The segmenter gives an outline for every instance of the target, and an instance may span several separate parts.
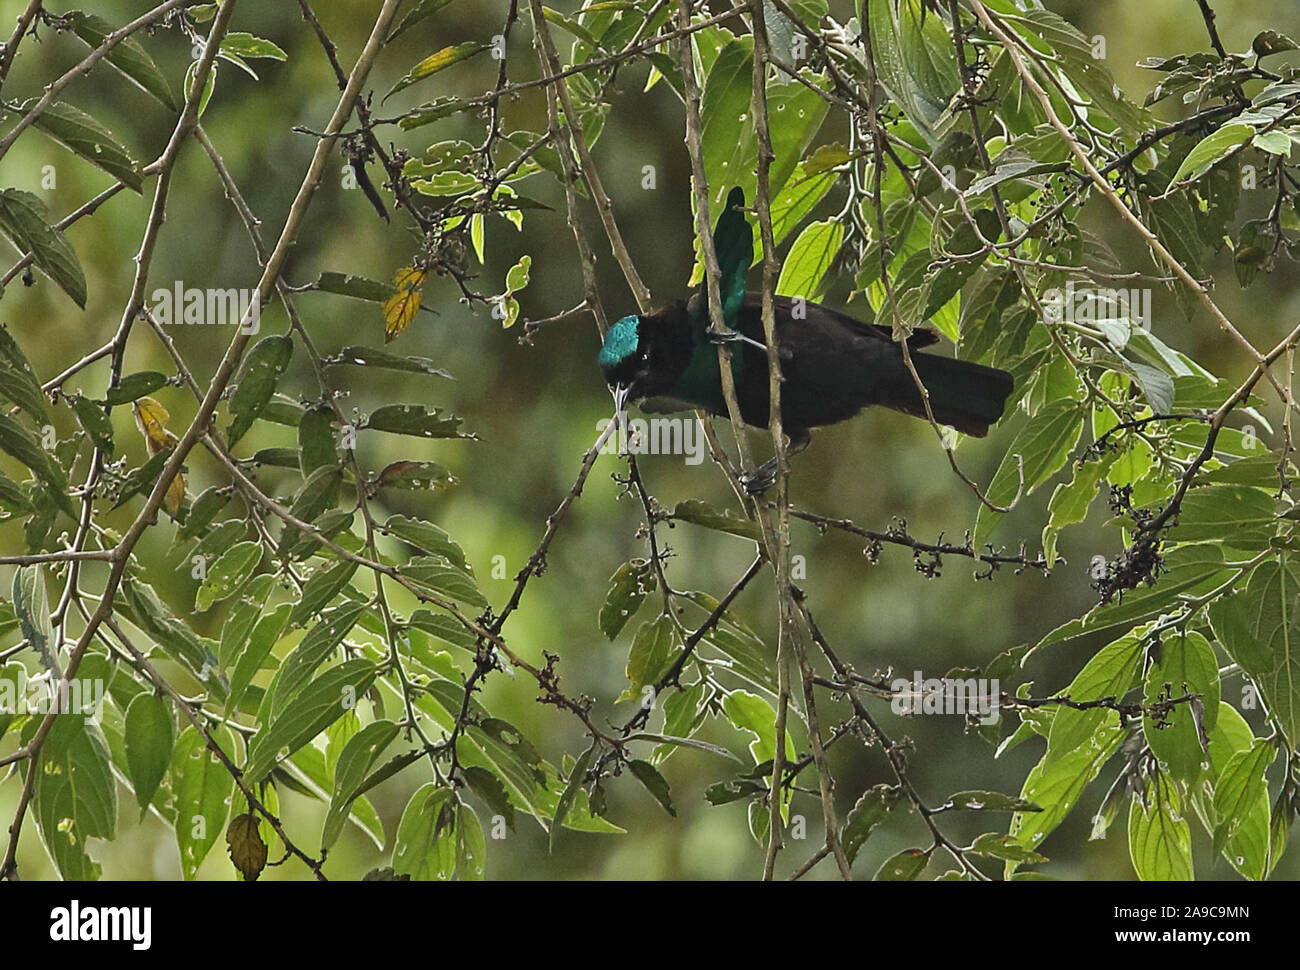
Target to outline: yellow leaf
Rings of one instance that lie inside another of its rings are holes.
[[[151,457],[162,450],[171,448],[176,442],[176,436],[167,430],[165,426],[170,416],[168,411],[155,399],[145,396],[133,403],[133,412],[137,426],[145,440]]]
[[[383,309],[385,324],[386,342],[390,342],[403,332],[413,320],[420,307],[422,289],[428,275],[427,271],[413,267],[403,267],[397,271],[393,279],[398,291],[385,302]]]
[[[179,470],[169,486],[163,502],[164,506],[173,519],[179,511],[186,493],[186,483],[183,475]]]

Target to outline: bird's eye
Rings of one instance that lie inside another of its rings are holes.
[[[648,350],[646,351],[642,351],[639,356],[640,363],[648,363],[649,359],[649,354]]]

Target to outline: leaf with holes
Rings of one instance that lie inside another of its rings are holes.
[[[62,289],[80,308],[85,309],[87,291],[84,273],[73,248],[61,231],[53,228],[47,222],[47,211],[43,202],[32,194],[15,189],[5,189],[0,195],[0,230],[22,253],[30,253],[36,266]]]
[[[247,432],[270,401],[280,377],[288,367],[293,353],[293,341],[288,337],[273,335],[260,340],[250,351],[242,369],[239,382],[231,396],[229,406],[233,419],[227,430],[230,445],[234,445]]]

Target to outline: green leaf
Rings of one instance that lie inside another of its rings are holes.
[[[1203,736],[1215,727],[1220,705],[1220,689],[1218,662],[1213,649],[1204,636],[1195,632],[1187,632],[1182,636],[1163,640],[1146,675],[1143,701],[1150,706],[1164,697],[1177,697],[1187,693],[1199,694],[1199,701],[1177,705],[1159,723],[1147,713],[1143,717],[1144,736],[1153,753],[1164,765],[1172,777],[1190,784],[1199,776],[1203,762],[1208,761],[1208,752],[1203,747]]]
[[[48,455],[39,445],[34,437],[21,425],[6,415],[0,413],[0,449],[18,460],[42,477],[50,473],[51,467]]]
[[[1223,126],[1200,141],[1186,156],[1171,180],[1171,186],[1186,180],[1194,181],[1202,176],[1213,166],[1253,137],[1255,130],[1251,125],[1232,123]]]
[[[1275,501],[1270,493],[1260,489],[1229,485],[1198,488],[1189,491],[1182,504],[1175,535],[1178,540],[1188,542],[1217,541],[1237,549],[1262,549],[1268,546],[1270,537],[1275,530]]]
[[[397,874],[407,876],[416,881],[449,881],[454,874],[456,861],[455,830],[455,800],[451,789],[429,782],[416,791],[406,805],[398,825],[393,853],[393,869]]]
[[[39,425],[48,424],[48,416],[45,408],[48,400],[27,358],[6,326],[0,324],[0,393],[27,412]]]
[[[40,658],[46,669],[52,672],[62,670],[56,659],[57,644],[54,638],[42,566],[20,566],[14,573],[11,590],[13,610],[18,621],[22,637]]]
[[[503,721],[490,718],[481,726],[469,726],[465,732],[467,740],[478,750],[497,776],[515,796],[520,806],[535,817],[545,829],[544,819],[552,817],[553,810],[548,810],[547,802],[559,797],[541,788],[538,776],[539,758],[529,742],[512,726]],[[459,703],[463,702],[463,692],[459,692],[461,701],[455,701],[455,714],[459,713]]]
[[[194,502],[184,524],[177,532],[177,542],[182,542],[196,537],[205,532],[230,498],[230,490],[219,486],[212,486],[203,491]]]
[[[335,770],[330,806],[325,820],[321,838],[321,849],[329,849],[337,839],[347,818],[358,788],[377,760],[399,733],[399,726],[390,720],[377,720],[367,725],[350,738],[340,754]]]
[[[0,508],[9,515],[0,515],[0,519],[6,518],[10,515],[23,515],[33,511],[33,506],[19,485],[7,476],[0,473]]]
[[[461,881],[483,881],[486,859],[486,843],[481,823],[473,811],[467,805],[458,802],[456,809],[456,871]]]
[[[400,574],[417,584],[458,601],[479,607],[485,607],[489,605],[472,578],[465,571],[430,557],[417,557],[399,569]]]
[[[634,759],[628,762],[628,766],[637,779],[664,809],[671,816],[676,817],[676,811],[672,804],[669,786],[667,782],[654,766],[647,761]]]
[[[419,0],[416,4],[393,30],[385,43],[390,43],[404,32],[443,8],[454,0]]]
[[[884,862],[874,876],[875,881],[913,881],[918,878],[927,866],[929,859],[928,855],[921,849],[914,848],[901,851]]]
[[[337,354],[325,360],[326,365],[338,365],[347,364],[403,372],[416,373],[453,379],[449,373],[436,367],[430,359],[422,357],[400,356],[382,350],[356,346],[349,346],[344,348]]]
[[[1024,846],[1012,836],[998,833],[986,833],[981,835],[972,843],[971,852],[1019,864],[1035,864],[1047,861],[1046,857]]]
[[[400,117],[398,124],[402,130],[411,130],[473,108],[473,103],[453,96],[443,96],[407,112]]]
[[[1252,806],[1241,803],[1222,854],[1235,869],[1245,877],[1256,880],[1265,878],[1282,855],[1285,845],[1273,845],[1267,784],[1257,787],[1257,800]],[[1210,755],[1215,779],[1222,778],[1236,754],[1250,753],[1256,740],[1250,727],[1238,711],[1226,702],[1220,702],[1218,718],[1210,735]],[[1196,803],[1209,832],[1214,833],[1215,823],[1207,816],[1213,813],[1211,792],[1199,792]],[[1234,772],[1240,781],[1248,781],[1251,776],[1246,764],[1240,764]],[[1206,800],[1211,800],[1210,813],[1205,810]]]
[[[333,788],[333,772],[326,754],[314,745],[308,745],[295,752],[283,768],[274,772],[275,779],[290,789],[328,802]],[[347,819],[372,841],[377,849],[383,849],[386,843],[384,826],[368,799],[359,794],[353,801]],[[327,732],[331,741],[346,732],[346,726],[360,723],[354,713],[350,712]],[[306,777],[307,784],[303,786],[295,776],[299,772]],[[268,789],[271,794],[276,789]]]
[[[666,739],[687,739],[702,725],[706,713],[702,706],[705,699],[706,686],[703,681],[671,693],[664,702],[664,720],[662,731]],[[657,765],[663,763],[681,743],[669,740],[655,749],[651,760]]]
[[[851,866],[874,828],[882,823],[898,802],[900,794],[896,788],[881,784],[866,790],[847,815],[841,831],[841,843]]]
[[[143,631],[172,659],[188,668],[197,676],[206,666],[215,666],[217,661],[207,641],[201,638],[175,616],[159,599],[151,586],[137,578],[122,581],[121,613]],[[216,679],[208,679],[207,690],[224,694],[224,689]]]
[[[1258,740],[1247,750],[1234,753],[1223,768],[1214,786],[1213,807],[1217,822],[1213,833],[1214,849],[1221,852],[1245,825],[1255,807],[1262,801],[1267,805],[1268,789],[1265,773],[1278,754],[1277,748],[1266,740]],[[1243,862],[1247,869],[1262,873],[1267,863],[1267,851]],[[1266,841],[1260,848],[1267,849]]]
[[[618,568],[611,578],[609,587],[599,613],[598,624],[601,631],[611,641],[615,639],[629,620],[636,614],[647,595],[657,588],[657,579],[644,560],[626,562]]]
[[[1017,317],[1004,321],[1004,315],[1017,305],[1020,289],[1018,278],[1009,270],[984,270],[976,277],[974,284],[962,295],[959,318],[961,357],[973,361],[990,363],[999,344],[1014,337],[1015,329],[1011,324]],[[1024,315],[1030,318],[1030,325],[1037,322],[1037,316],[1029,309]]]
[[[802,297],[808,300],[817,300],[825,293],[829,271],[839,252],[844,233],[844,225],[838,221],[812,222],[796,238],[783,264],[775,292],[781,296]]]
[[[733,614],[723,613],[722,618],[705,637],[705,641],[724,655],[728,662],[726,666],[729,672],[760,688],[774,693],[778,689],[774,652],[760,638]],[[709,615],[719,607],[719,600],[707,594],[698,592],[688,592],[686,596]]]
[[[175,729],[170,709],[166,701],[150,691],[141,691],[131,702],[126,712],[124,743],[129,777],[143,816],[166,774],[171,761]]]
[[[525,254],[506,274],[506,286],[508,291],[515,292],[526,287],[530,280],[531,256]]]
[[[641,731],[628,736],[629,740],[656,742],[659,746],[655,751],[657,765],[666,759],[659,756],[665,751],[679,747],[686,747],[716,755],[740,764],[744,763],[742,759],[726,748],[696,738]],[[672,699],[684,696],[683,692],[672,694]]]
[[[9,730],[15,726],[21,728],[27,721],[29,715],[17,713],[17,699],[27,683],[27,672],[23,664],[15,660],[0,664],[0,696],[15,699],[15,704],[0,704],[0,740],[4,737]],[[5,612],[9,611],[5,603]]]
[[[1068,168],[1067,162],[1044,162],[1032,160],[1018,159],[1017,160],[999,161],[992,173],[974,181],[963,191],[963,196],[969,199],[979,195],[1007,181],[1014,179],[1028,179],[1035,176],[1060,172]]]
[[[285,705],[339,646],[371,604],[363,602],[352,602],[324,614],[283,662],[272,693],[271,717],[280,714]]]
[[[1287,552],[1279,551],[1276,559],[1263,562],[1254,569],[1244,592],[1217,600],[1209,609],[1209,617],[1217,638],[1229,655],[1251,679],[1260,692],[1264,705],[1285,735],[1288,747],[1294,749],[1300,742],[1300,633],[1297,629],[1296,601],[1300,594],[1300,579]]]
[[[808,161],[800,163],[780,191],[772,197],[770,206],[774,242],[779,245],[825,196],[837,180],[833,172],[812,175],[807,172]],[[755,261],[762,260],[762,238],[756,238]]]
[[[1252,42],[1252,50],[1260,58],[1276,53],[1289,51],[1300,50],[1300,46],[1291,38],[1274,30],[1266,30],[1259,33]]]
[[[115,387],[109,388],[104,401],[111,406],[121,405],[133,402],[165,386],[168,382],[168,375],[155,371],[145,371],[131,374],[121,379]]]
[[[1144,652],[1144,631],[1139,629],[1131,632],[1099,650],[1061,694],[1076,702],[1082,703],[1110,698],[1121,700],[1134,685]],[[1047,753],[1044,758],[1047,765],[1084,746],[1101,733],[1105,725],[1119,725],[1119,712],[1105,708],[1081,710],[1062,706],[1055,714],[1048,737]]]
[[[225,766],[207,746],[204,739],[194,727],[183,730],[176,743],[171,760],[171,788],[175,798],[176,819],[175,828],[181,859],[183,876],[187,880],[194,879],[202,862],[223,832],[234,787],[234,779]],[[229,758],[235,749],[229,729],[222,726],[212,731],[213,739]]]
[[[47,211],[43,202],[36,196],[16,189],[7,189],[0,193],[0,230],[22,253],[30,253],[36,266],[62,289],[80,308],[85,309],[87,292],[84,274],[75,251],[62,232],[47,225]]]
[[[706,180],[712,195],[710,205],[715,213],[733,186],[742,189],[746,198],[754,198],[756,183],[757,141],[751,107],[752,77],[752,38],[745,37],[728,42],[706,73],[702,101],[702,144]],[[802,84],[782,77],[768,82],[767,89],[772,145],[775,156],[770,173],[769,186],[774,198],[779,195],[826,116],[828,105],[819,95]]]
[[[143,177],[136,162],[108,129],[92,116],[65,102],[56,102],[49,105],[35,120],[34,126],[84,160],[112,176],[137,193],[142,191]],[[20,110],[29,110],[36,102],[28,101]]]
[[[1030,45],[1044,51],[1068,71],[1068,79],[1091,103],[1086,110],[1099,120],[1104,116],[1133,138],[1152,126],[1149,114],[1123,96],[1113,77],[1100,60],[1096,58],[1089,38],[1058,14],[1040,8],[1024,10],[1022,23],[1011,24]]]
[[[1024,799],[998,792],[979,790],[965,790],[952,794],[947,801],[957,808],[980,811],[999,811],[1030,812],[1043,811],[1040,807]]]
[[[335,442],[334,419],[333,412],[324,407],[305,410],[298,424],[298,439],[300,466],[304,479],[308,478],[315,470],[321,467],[338,465],[339,459]]]
[[[385,101],[394,94],[455,64],[473,57],[489,49],[492,45],[479,42],[464,42],[459,44],[445,47],[419,62],[401,79],[394,85],[384,97]]]
[[[454,565],[469,571],[463,550],[443,529],[431,523],[401,515],[393,515],[379,528],[382,533],[395,536],[426,553],[444,558]]]
[[[383,469],[369,483],[376,489],[390,488],[427,491],[434,490],[456,484],[456,480],[447,468],[438,462],[405,460],[391,463]]]
[[[164,76],[144,47],[135,37],[126,36],[104,57],[109,63],[142,90],[151,95],[169,109],[175,110],[180,107]],[[71,20],[74,33],[93,49],[101,46],[108,36],[117,30],[112,24],[95,15],[75,11],[67,15]]]
[[[171,454],[171,450],[163,450],[156,453],[142,465],[134,469],[123,479],[114,509],[120,508],[136,496],[149,493],[159,478]]]
[[[206,110],[214,92],[218,73],[219,63],[214,62],[209,72],[199,99],[198,115],[201,119]],[[194,87],[197,76],[199,61],[195,60],[188,67],[183,84],[183,88],[187,98]]]
[[[774,759],[776,751],[776,712],[768,701],[758,695],[742,690],[733,690],[723,700],[723,710],[733,726],[752,735],[753,739],[748,746],[756,764],[763,764]],[[793,762],[797,757],[793,740],[787,730],[785,740],[785,753],[788,761]]]
[[[314,287],[321,291],[350,297],[370,302],[385,303],[396,294],[396,288],[393,284],[355,275],[332,272],[324,272],[319,277]]]
[[[672,513],[672,518],[756,541],[760,538],[760,527],[751,520],[737,515],[731,510],[720,510],[705,502],[698,500],[687,500],[677,504]]]
[[[827,172],[832,169],[845,164],[853,159],[854,155],[838,141],[830,144],[821,145],[805,158],[802,164],[803,174],[809,177]]]
[[[315,524],[315,520],[334,505],[342,479],[342,469],[337,466],[321,466],[308,476],[295,495],[290,505],[290,512],[297,520]],[[297,527],[286,525],[279,542],[279,552],[297,557],[308,554],[317,544],[314,537],[302,535]]]
[[[1012,818],[1009,831],[1021,844],[1034,849],[1060,824],[1073,808],[1087,786],[1096,778],[1102,767],[1119,749],[1128,733],[1116,724],[1106,723],[1084,746],[1075,749],[1050,762],[1046,754],[1031,770],[1022,787],[1020,797],[1040,807],[1039,813],[1017,812]]]
[[[428,438],[459,438],[472,437],[458,430],[463,419],[452,415],[446,415],[438,408],[426,409],[419,405],[389,405],[377,408],[361,426],[367,429]]]
[[[1021,459],[1023,463],[1024,494],[1028,494],[1048,480],[1063,467],[1081,435],[1085,415],[1078,402],[1070,400],[1054,401],[1040,410],[1020,432],[1004,457],[988,489],[987,499],[995,505],[1007,506],[1015,499],[1020,489]],[[977,516],[973,542],[977,547],[982,546],[990,537],[1003,517],[981,503]]]
[[[900,0],[896,3],[870,3],[868,9],[873,53],[880,83],[918,132],[934,147],[940,142],[949,119],[945,119],[950,100],[960,89],[952,42],[940,17],[923,18],[921,0]]]
[[[599,745],[599,741],[594,741],[579,758],[570,774],[568,781],[557,803],[550,830],[549,851],[553,854],[558,834],[579,791],[582,787],[587,773]]]
[[[981,252],[983,245],[981,238],[996,242],[1000,236],[1000,226],[998,218],[991,209],[979,209],[974,212],[973,217],[980,233],[967,220],[962,222],[947,241],[942,252],[932,253],[937,258],[951,258],[956,261],[926,274],[927,297],[920,318],[931,319],[958,294],[987,258],[987,253]],[[955,341],[961,336],[956,329],[950,331],[941,325],[949,338]]]
[[[85,847],[89,838],[113,839],[116,833],[117,799],[108,746],[99,728],[80,715],[56,716],[44,742],[33,786],[31,812],[46,848],[61,877],[66,880],[90,880],[99,878],[100,867],[90,859]]]
[[[1048,521],[1043,531],[1042,542],[1045,557],[1050,566],[1057,562],[1057,539],[1061,531],[1068,526],[1083,522],[1113,461],[1104,459],[1097,461],[1089,461],[1075,467],[1072,482],[1058,484],[1054,490],[1048,506]]]
[[[509,799],[509,795],[504,784],[492,771],[477,765],[464,767],[463,778],[472,790],[483,800],[493,814],[501,816],[512,831],[514,827],[515,810]]]
[[[239,655],[245,647],[276,578],[273,574],[264,573],[250,584],[231,608],[223,625],[218,651],[218,661],[222,668],[227,670],[232,667]]]
[[[214,604],[235,594],[252,575],[262,557],[261,543],[254,541],[245,541],[232,546],[210,568],[205,580],[196,592],[195,611],[204,612]]]
[[[274,335],[263,338],[253,347],[244,363],[238,383],[230,399],[229,409],[233,419],[227,430],[230,445],[234,445],[251,427],[262,411],[270,401],[280,377],[287,368],[293,353],[293,341],[286,336]]]
[[[68,398],[79,422],[96,447],[105,454],[111,456],[115,450],[112,423],[103,407],[77,393]]]
[[[675,629],[670,618],[662,615],[642,624],[630,649],[625,673],[631,685],[619,699],[639,699],[645,696],[642,690],[655,684],[663,673],[667,670],[672,659]]]
[[[270,41],[246,32],[229,32],[222,40],[220,49],[223,53],[241,58],[267,58],[279,61],[287,61],[287,55],[280,47]]]
[[[290,603],[283,603],[267,614],[259,618],[236,654],[227,662],[234,667],[230,677],[230,690],[226,705],[227,714],[235,712],[253,678],[259,671],[286,628],[293,608]]]
[[[476,638],[461,622],[453,617],[440,613],[436,614],[426,609],[415,610],[409,619],[409,627],[434,637],[459,648],[471,651],[475,650]]]
[[[353,709],[357,701],[370,687],[378,673],[373,663],[355,658],[325,671],[293,697],[278,715],[254,737],[250,747],[249,760],[244,773],[250,783],[260,782],[269,773],[282,749],[287,749],[290,754],[319,734],[347,710]]]
[[[334,599],[348,584],[358,568],[358,562],[341,559],[317,570],[303,586],[299,602],[294,606],[290,619],[290,625],[295,627],[300,626],[331,603]]]
[[[1128,826],[1130,856],[1139,879],[1146,881],[1187,881],[1194,878],[1190,832],[1176,783],[1163,773],[1157,773],[1154,783],[1148,784],[1147,797],[1151,804],[1144,807],[1141,796],[1135,796],[1131,802]]]

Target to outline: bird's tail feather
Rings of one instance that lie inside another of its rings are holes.
[[[927,354],[913,353],[911,359],[928,393],[931,410],[937,422],[976,437],[986,436],[990,426],[1002,417],[1007,399],[1014,388],[1013,376],[1004,371],[967,361]],[[910,373],[906,372],[900,353],[900,363],[903,367],[905,382],[893,400],[883,402],[897,410],[924,418],[926,414],[923,402]]]

